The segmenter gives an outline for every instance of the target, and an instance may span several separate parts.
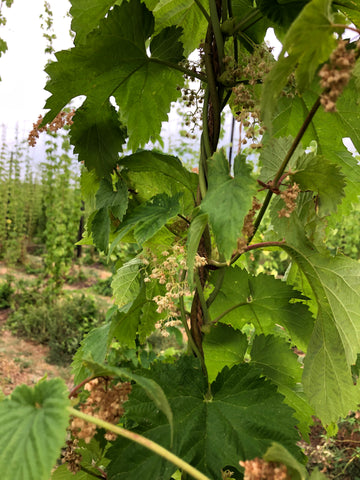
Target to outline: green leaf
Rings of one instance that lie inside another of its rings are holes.
[[[127,262],[119,269],[117,271],[113,277],[111,285],[113,291],[115,303],[120,307],[124,306],[136,298],[140,289],[140,268],[142,264],[141,260],[137,258],[134,258]]]
[[[312,0],[305,6],[290,27],[284,39],[282,51],[277,62],[266,79],[262,96],[262,110],[266,124],[269,124],[271,115],[281,92],[287,83],[289,76],[296,66],[295,74],[298,88],[302,93],[311,83],[319,65],[327,60],[336,46],[336,40],[334,36],[334,27],[332,26],[334,18],[331,9],[332,0]],[[311,41],[309,41],[308,34],[310,30],[312,33]]]
[[[221,478],[221,468],[227,465],[237,466],[239,460],[262,456],[273,441],[277,441],[287,447],[297,458],[302,457],[295,445],[298,438],[291,409],[282,403],[282,396],[277,393],[275,386],[259,377],[259,371],[250,365],[236,365],[230,371],[227,367],[218,375],[217,379],[212,385],[212,400],[206,400],[207,383],[196,360],[186,357],[174,364],[154,364],[151,371],[142,370],[141,375],[153,378],[163,389],[174,415],[174,442],[172,451],[211,478]],[[125,474],[131,480],[139,479],[169,478],[177,468],[139,446],[122,440],[116,442],[107,454],[111,461],[108,467],[108,473],[111,479],[121,479]],[[165,418],[150,404],[141,390],[135,385],[126,406],[126,419],[138,425],[137,431],[169,449],[168,433],[169,427]]]
[[[289,136],[288,137],[272,138],[269,140],[261,150],[260,158],[259,159],[262,166],[259,179],[265,183],[273,180],[286,156],[293,142],[293,137]],[[294,170],[297,158],[305,153],[301,146],[298,146],[293,155],[287,167],[287,170]]]
[[[81,107],[77,109],[73,119],[70,136],[71,142],[74,146],[74,153],[78,154],[78,161],[83,161],[86,167],[90,170],[95,169],[96,173],[101,177],[104,173],[110,173],[115,167],[119,159],[119,152],[121,152],[126,139],[126,130],[120,123],[115,109],[108,101],[98,106],[96,103],[86,100]]]
[[[66,410],[69,404],[67,388],[63,380],[58,378],[47,381],[41,381],[33,388],[23,385],[18,386],[10,396],[0,403],[0,419],[1,425],[0,448],[0,469],[2,478],[14,480],[48,480],[50,476],[52,467],[54,466],[66,439],[66,429],[68,425],[69,415]]]
[[[69,470],[67,465],[63,463],[63,465],[58,466],[51,476],[51,480],[74,480],[74,473]],[[92,480],[94,479],[94,475],[81,470],[76,473],[76,480]]]
[[[251,167],[245,163],[245,157],[240,155],[237,156],[234,161],[234,179],[230,176],[228,163],[223,150],[214,154],[212,158],[208,160],[208,189],[205,198],[201,204],[201,211],[208,214],[209,218],[209,222],[212,228],[220,253],[224,255],[226,261],[230,260],[232,254],[237,247],[237,239],[242,236],[242,231],[244,218],[251,207],[252,197],[256,192],[255,183],[251,176]]]
[[[317,112],[310,125],[303,137],[302,142],[304,148],[309,146],[315,138],[317,145],[317,154],[322,155],[328,161],[341,167],[341,173],[346,177],[345,196],[342,205],[338,208],[339,218],[352,209],[352,202],[357,203],[360,186],[360,174],[357,161],[347,150],[342,141],[343,137],[350,137],[358,151],[360,151],[360,104],[358,100],[354,81],[350,82],[337,102],[337,112],[329,113],[320,108]],[[318,91],[308,91],[300,97],[278,99],[278,109],[273,122],[273,133],[276,137],[289,135],[296,136],[310,110],[317,99]],[[340,191],[343,186],[340,182]]]
[[[292,480],[308,480],[308,474],[306,469],[304,465],[299,462],[285,447],[279,444],[274,442],[268,449],[262,458],[268,462],[275,462],[280,463],[286,466]]]
[[[303,8],[308,2],[310,0],[300,0],[296,1],[292,0],[288,1],[280,0],[257,0],[257,6],[262,13],[266,16],[273,22],[278,25],[285,27],[289,27],[291,24],[297,17]]]
[[[205,38],[207,25],[207,21],[202,11],[194,0],[159,0],[152,10],[155,17],[155,25],[156,31],[169,26],[176,25],[183,28],[181,40],[184,45],[184,53],[186,56],[199,46],[202,40]],[[200,3],[206,12],[208,9],[208,2],[205,0],[200,0]],[[146,0],[145,3],[151,8],[148,4],[155,3],[151,0]]]
[[[211,328],[210,332],[205,335],[202,345],[205,357],[205,361],[208,373],[209,381],[210,383],[216,379],[218,373],[226,366],[231,367],[242,362],[248,346],[246,335],[239,331],[234,330],[232,327],[219,324]]]
[[[299,349],[306,351],[307,344],[311,335],[313,326],[313,320],[306,306],[299,302],[293,303],[297,299],[304,298],[301,294],[282,281],[265,274],[260,274],[255,277],[238,267],[226,268],[226,270],[221,289],[209,309],[212,321],[221,316],[220,321],[230,325],[237,329],[241,329],[245,324],[252,323],[258,333],[271,334],[276,333],[276,325],[281,325],[288,331],[293,342]],[[213,284],[216,280],[216,274],[210,279]]]
[[[116,312],[111,319],[110,335],[108,336],[114,337],[122,344],[131,348],[136,348],[136,342],[142,309],[147,302],[145,291],[145,284],[143,284],[137,288],[139,288],[136,298]]]
[[[134,236],[137,243],[141,246],[163,228],[163,226],[180,212],[179,200],[182,196],[182,192],[178,192],[172,198],[164,193],[156,195],[147,202],[136,207],[124,220],[117,231],[116,236],[110,248],[110,253],[121,240],[130,230],[134,229]]]
[[[129,220],[132,224],[135,220],[136,222],[134,233],[136,239],[139,244],[142,244],[149,239],[164,226],[167,222],[178,214],[180,210],[179,199],[183,194],[179,193],[172,197],[165,194],[161,194],[157,195],[143,205],[136,208],[129,217]]]
[[[277,336],[267,335],[255,336],[251,351],[251,362],[260,369],[265,376],[278,386],[278,391],[284,395],[286,403],[295,410],[295,416],[299,421],[298,427],[304,438],[308,441],[309,427],[313,423],[312,416],[314,413],[302,389],[301,381],[302,373],[302,366],[299,361],[298,357],[290,348],[289,343],[282,338]]]
[[[153,172],[157,175],[164,176],[167,182],[175,182],[185,187],[194,197],[198,182],[198,175],[190,172],[185,168],[177,157],[172,156],[153,151],[143,151],[121,158],[121,165],[132,172]],[[155,195],[153,192],[151,196]]]
[[[57,53],[57,60],[46,68],[51,79],[45,88],[52,94],[46,103],[46,108],[50,109],[44,119],[44,123],[51,121],[62,108],[73,98],[79,95],[86,95],[88,104],[87,118],[98,116],[103,104],[108,105],[109,98],[113,96],[118,104],[120,117],[127,128],[129,138],[128,147],[133,150],[145,145],[150,139],[160,133],[162,121],[166,121],[171,103],[177,99],[180,94],[176,87],[183,84],[182,73],[168,67],[169,62],[182,61],[181,46],[178,40],[182,31],[173,26],[152,39],[149,49],[150,56],[147,52],[147,41],[154,32],[154,20],[150,11],[138,0],[131,0],[114,7],[100,23],[100,26],[87,37],[85,43],[81,43],[70,50]],[[106,124],[101,124],[102,131],[109,125],[111,143],[114,143],[114,123],[106,115],[99,118],[107,118]],[[171,39],[165,48],[165,37]],[[103,171],[99,162],[96,169]]]
[[[304,364],[303,383],[305,391],[318,417],[326,424],[337,421],[340,416],[346,416],[349,410],[356,409],[360,398],[359,387],[353,385],[351,373],[351,365],[355,364],[360,347],[360,264],[352,259],[342,256],[331,257],[327,252],[320,253],[305,237],[294,216],[292,216],[291,221],[288,225],[287,242],[284,248],[298,265],[306,277],[313,291],[318,304],[318,311],[315,326],[309,344]]]
[[[344,189],[346,184],[344,175],[341,172],[340,166],[329,162],[324,156],[309,154],[299,158],[296,164],[296,171],[292,178],[300,187],[302,191],[311,190],[317,194],[317,204],[320,216],[326,216],[336,211],[337,207],[341,202],[344,196]]]
[[[99,189],[96,193],[96,208],[101,209],[99,208],[109,207],[113,215],[121,221],[127,209],[128,203],[128,191],[126,183],[120,178],[116,184],[116,191],[113,190],[112,180],[103,178],[100,183]]]
[[[89,33],[97,27],[101,19],[103,19],[109,8],[115,4],[120,4],[122,0],[118,1],[112,0],[71,0],[71,6],[70,13],[72,17],[71,28],[75,33],[76,31],[75,43],[83,43]]]
[[[108,349],[110,324],[108,323],[92,330],[87,334],[81,342],[81,346],[74,355],[73,360],[71,364],[72,372],[74,376],[74,383],[78,384],[90,375],[90,372],[83,366],[83,360],[85,357],[90,358],[99,363],[104,362]]]
[[[110,216],[109,218],[108,208],[105,207],[98,210],[95,214],[91,222],[91,230],[94,243],[99,250],[102,251],[107,252],[109,243],[110,225]]]

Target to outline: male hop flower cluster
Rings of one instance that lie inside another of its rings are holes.
[[[92,380],[85,385],[84,389],[90,392],[89,396],[81,406],[81,411],[85,413],[113,424],[117,424],[120,418],[124,414],[123,403],[127,400],[131,390],[131,385],[129,382],[119,383],[114,386],[110,384],[110,380],[106,378],[100,377]],[[96,425],[86,422],[79,418],[75,417],[72,421],[70,427],[74,437],[84,439],[86,443],[90,442],[96,432]],[[116,440],[116,434],[110,432],[106,432],[105,437],[108,441]]]
[[[238,239],[237,244],[237,249],[238,253],[243,253],[247,247],[248,239],[253,236],[254,230],[254,219],[257,211],[261,208],[261,203],[254,196],[252,202],[252,207],[247,214],[244,219],[242,231],[242,237]]]
[[[273,462],[267,462],[259,458],[252,459],[254,460],[240,461],[239,463],[245,470],[244,476],[244,480],[289,480],[290,478],[287,471],[287,466]]]
[[[296,206],[296,200],[300,191],[300,188],[298,184],[295,183],[291,185],[285,190],[280,193],[280,197],[284,200],[285,204],[285,208],[283,208],[278,212],[278,216],[281,217],[285,217],[289,218],[292,212],[295,210]]]
[[[154,326],[161,331],[162,335],[168,336],[168,332],[164,329],[167,327],[180,325],[178,303],[179,298],[185,296],[193,295],[189,288],[188,283],[183,273],[187,270],[186,253],[184,246],[180,245],[174,245],[171,252],[164,250],[161,254],[164,260],[160,262],[156,256],[151,257],[151,262],[147,261],[143,263],[151,263],[153,267],[151,273],[144,280],[146,283],[155,280],[161,285],[165,286],[166,291],[164,295],[157,295],[153,297],[153,301],[157,304],[157,313],[166,313],[165,319],[157,322]],[[197,254],[195,257],[194,266],[195,270],[207,264],[206,259]]]
[[[327,90],[321,95],[321,103],[327,112],[336,112],[336,101],[350,80],[351,72],[354,67],[356,60],[356,51],[347,49],[348,41],[340,40],[336,49],[332,53],[330,57],[330,62],[324,65],[319,72],[321,87]]]
[[[44,118],[40,115],[38,118],[37,122],[33,124],[33,128],[29,134],[28,139],[28,144],[31,146],[35,146],[40,133],[46,131],[55,132],[67,125],[72,125],[73,121],[72,119],[75,113],[75,109],[68,112],[64,111],[59,112],[59,113],[50,124],[47,124],[40,128],[40,126]]]
[[[77,450],[78,444],[78,439],[71,439],[66,442],[67,447],[65,451],[63,452],[61,460],[63,464],[66,463],[69,471],[75,474],[80,470],[80,466],[82,458],[81,454],[79,454]]]

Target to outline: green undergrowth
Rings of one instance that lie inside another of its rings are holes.
[[[16,291],[11,297],[10,303],[12,311],[7,320],[6,326],[15,334],[20,337],[29,339],[49,346],[50,350],[46,360],[50,363],[65,365],[69,364],[83,337],[93,328],[102,324],[105,319],[105,314],[98,304],[95,297],[72,291],[54,295],[50,287],[44,287],[39,280],[31,281],[19,280],[16,285]]]

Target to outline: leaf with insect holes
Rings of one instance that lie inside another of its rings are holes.
[[[300,461],[302,456],[296,443],[299,439],[291,409],[283,403],[283,398],[270,382],[259,376],[260,372],[251,365],[245,364],[223,369],[211,386],[211,399],[207,398],[208,385],[197,360],[190,357],[182,357],[174,364],[155,363],[150,370],[143,369],[136,373],[154,380],[164,391],[174,415],[174,439],[171,451],[206,475],[210,478],[221,478],[221,470],[226,466],[238,466],[239,460],[262,456],[274,440],[281,443]],[[175,472],[176,467],[154,453],[132,442],[122,439],[114,442],[108,453],[110,460],[107,471],[110,478],[121,478],[151,480],[158,478],[168,479]],[[169,449],[169,426],[166,417],[158,411],[140,388],[134,385],[129,401],[125,405],[125,418],[139,433]]]
[[[152,38],[148,47],[148,39],[154,34],[154,19],[152,14],[140,0],[131,0],[114,7],[100,23],[98,28],[86,37],[86,41],[69,50],[58,52],[56,56],[57,61],[50,64],[46,70],[50,77],[46,87],[51,94],[46,103],[46,108],[50,110],[44,118],[44,123],[50,122],[65,105],[78,95],[86,95],[89,108],[86,117],[98,116],[103,105],[108,105],[109,97],[114,97],[119,109],[119,113],[122,123],[126,126],[129,138],[128,147],[133,150],[145,145],[151,138],[155,138],[160,133],[162,121],[166,121],[170,106],[180,95],[177,86],[183,85],[183,73],[167,67],[169,63],[179,63],[183,58],[183,48],[179,38],[182,32],[180,28],[168,27]],[[104,133],[108,124],[111,132],[115,125],[107,119],[106,123],[100,126]],[[100,162],[96,164],[98,171],[107,172]],[[117,144],[111,135],[111,140],[117,148]]]
[[[18,386],[11,395],[5,398],[0,404],[0,419],[1,425],[0,448],[0,471],[3,479],[20,480],[48,480],[52,469],[60,455],[62,446],[64,446],[67,434],[66,430],[69,420],[67,409],[70,404],[67,387],[62,379],[56,378],[48,381],[42,380],[32,388],[25,385]]]
[[[256,192],[256,186],[254,181],[251,176],[251,166],[245,163],[245,157],[241,155],[237,156],[234,161],[234,177],[230,177],[229,166],[223,149],[212,156],[208,161],[208,190],[204,199],[201,204],[201,211],[208,214],[210,224],[214,234],[220,253],[224,255],[226,261],[230,260],[232,254],[237,247],[237,239],[241,237],[244,219],[251,207],[252,203],[252,197]]]

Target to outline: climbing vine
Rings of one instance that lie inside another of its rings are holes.
[[[304,478],[309,478],[298,440],[307,438],[315,415],[331,433],[340,417],[357,408],[360,400],[357,377],[360,348],[360,267],[358,261],[341,254],[335,255],[334,238],[327,247],[330,226],[358,206],[359,164],[342,140],[350,137],[355,151],[360,149],[359,64],[360,4],[356,1],[317,0],[293,2],[239,0],[129,1],[97,0],[72,0],[73,49],[56,53],[56,60],[47,66],[49,96],[40,129],[64,117],[63,110],[75,96],[86,97],[70,121],[70,141],[84,167],[81,178],[82,192],[93,204],[82,242],[94,244],[109,256],[121,245],[131,245],[131,259],[117,268],[112,284],[115,306],[109,311],[106,324],[88,333],[72,363],[76,386],[68,398],[61,380],[42,381],[32,390],[22,385],[0,404],[0,424],[5,425],[0,441],[0,465],[7,478],[47,478],[67,438],[62,464],[52,473],[52,479],[78,478],[141,479]],[[189,107],[196,106],[195,122],[200,121],[198,166],[190,172],[180,158],[147,147],[159,138],[172,104],[183,94]],[[241,144],[235,157],[219,147],[224,108],[228,106],[242,130]],[[281,277],[258,272],[253,266],[258,250],[286,254],[289,266]],[[149,350],[153,336],[176,337],[181,346],[166,356],[161,348]],[[277,59],[263,40],[271,27],[284,45]],[[317,471],[310,478],[323,478]],[[251,152],[258,152],[255,163]]]

